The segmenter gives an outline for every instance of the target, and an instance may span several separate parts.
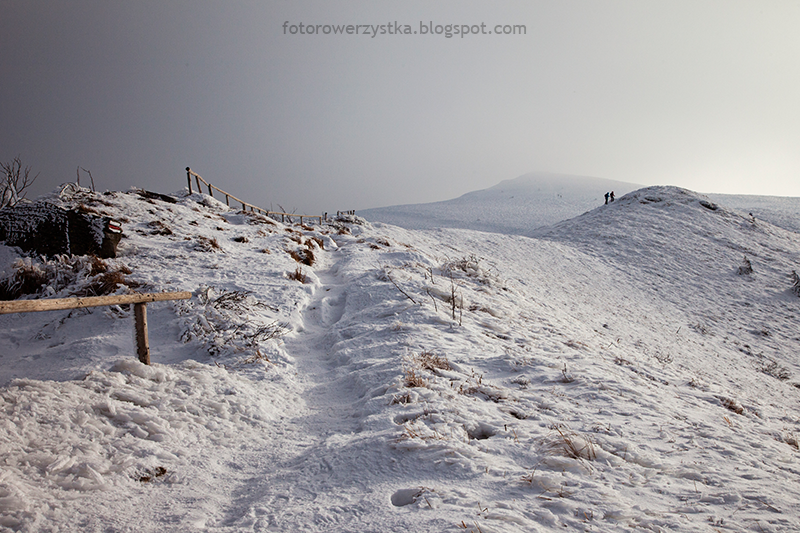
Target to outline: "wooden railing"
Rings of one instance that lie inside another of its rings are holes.
[[[281,216],[281,222],[285,222],[287,218],[291,224],[293,217],[298,217],[301,225],[304,219],[318,219],[321,225],[323,220],[327,220],[327,213],[322,215],[300,215],[266,210],[252,204],[246,202],[215,186],[209,183],[198,174],[191,170],[190,167],[186,167],[188,187],[190,195],[192,192],[192,179],[194,176],[196,183],[198,192],[202,192],[203,188],[201,183],[207,187],[208,193],[212,198],[214,189],[219,193],[225,196],[226,205],[230,206],[230,200],[232,199],[236,202],[241,204],[243,212],[249,209],[252,212],[257,212],[269,217]]]
[[[137,354],[140,361],[146,365],[150,365],[150,354],[147,324],[146,303],[160,301],[191,299],[191,292],[181,291],[183,292],[147,293],[90,297],[81,297],[54,299],[0,301],[0,314],[32,312],[72,309],[111,305],[133,304],[137,349]]]

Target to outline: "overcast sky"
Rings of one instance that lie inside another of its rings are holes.
[[[132,186],[170,193],[186,185],[186,166],[233,194],[263,206],[309,213],[444,200],[537,170],[586,175],[644,184],[673,184],[704,192],[800,196],[800,1],[612,1],[608,0],[484,2],[294,1],[0,1],[0,161],[18,156],[40,175],[34,195],[75,179],[78,165],[92,172],[98,190],[126,190]],[[435,31],[451,23],[492,33],[449,37]],[[332,27],[350,24],[378,26],[337,35]],[[525,34],[494,34],[497,24],[507,31],[523,24]],[[304,33],[310,23],[316,34]]]

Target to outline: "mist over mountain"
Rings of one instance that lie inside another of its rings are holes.
[[[605,193],[613,191],[617,198],[642,186],[636,184],[600,178],[553,173],[536,172],[523,175],[517,178],[503,181],[493,187],[468,193],[450,200],[429,203],[401,205],[359,210],[358,214],[371,221],[387,223],[410,229],[458,228],[500,233],[525,235],[536,228],[552,224],[581,214],[603,204]]]

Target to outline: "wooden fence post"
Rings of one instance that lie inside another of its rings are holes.
[[[191,175],[191,172],[190,167],[186,167],[189,193],[191,196],[192,192]]]
[[[147,365],[150,365],[150,354],[148,334],[147,320],[146,303],[135,303],[134,307],[135,329],[136,333],[137,353],[140,362]]]

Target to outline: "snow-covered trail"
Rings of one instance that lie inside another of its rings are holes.
[[[387,461],[387,446],[382,432],[365,426],[363,405],[368,396],[353,375],[354,369],[335,357],[332,348],[342,337],[336,327],[346,310],[347,286],[339,274],[341,250],[321,255],[328,264],[314,270],[316,278],[312,296],[300,311],[301,324],[293,334],[285,339],[284,350],[293,358],[296,371],[294,398],[287,402],[287,410],[272,423],[270,444],[259,453],[252,453],[251,464],[241,468],[258,474],[243,481],[240,489],[232,495],[228,518],[218,521],[219,531],[383,531],[388,526],[411,526],[414,522],[404,522],[401,516],[385,516],[376,524],[376,509],[389,506],[394,490],[390,481],[402,479],[411,466],[395,459]],[[411,484],[418,475],[408,475]]]

